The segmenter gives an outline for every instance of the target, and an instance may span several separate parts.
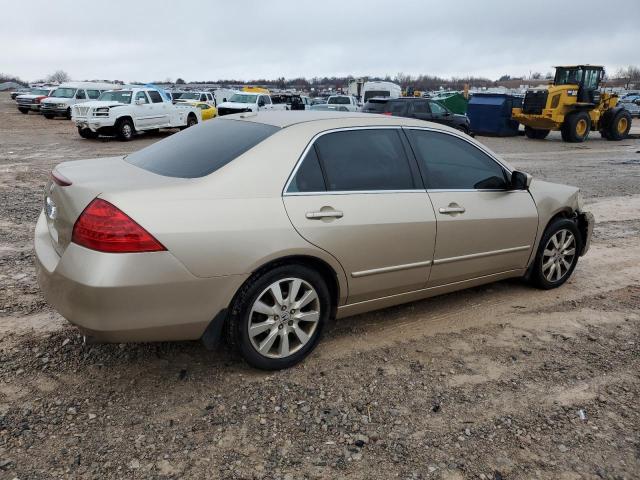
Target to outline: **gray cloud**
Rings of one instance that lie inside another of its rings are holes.
[[[604,64],[610,72],[628,64],[640,64],[640,28],[640,1],[611,0],[607,2],[584,0],[579,4],[547,0],[528,2],[500,1],[465,2],[413,1],[394,2],[334,0],[319,2],[250,0],[243,2],[188,1],[172,3],[145,0],[98,2],[32,0],[27,6],[4,7],[0,20],[0,72],[15,74],[27,79],[41,78],[57,69],[64,69],[75,79],[98,78],[146,81],[182,77],[188,80],[231,78],[245,79],[306,76],[410,74],[426,73],[447,76],[479,75],[495,78],[503,74],[524,75],[532,71],[548,72],[553,65],[579,63]],[[22,22],[25,14],[32,20]]]

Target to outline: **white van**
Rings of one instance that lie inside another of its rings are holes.
[[[98,82],[66,82],[57,87],[52,94],[41,102],[40,112],[48,119],[52,119],[56,116],[62,116],[71,119],[73,105],[97,99],[103,91],[120,88],[118,84]]]

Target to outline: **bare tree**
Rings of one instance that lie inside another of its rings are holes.
[[[625,88],[629,89],[632,84],[636,86],[640,83],[640,68],[636,66],[630,66],[618,69],[614,77],[618,79],[624,80],[625,84]]]
[[[52,74],[47,77],[47,82],[52,82],[61,83],[70,81],[70,77],[65,71],[61,70],[57,70]]]

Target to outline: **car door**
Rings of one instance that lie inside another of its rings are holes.
[[[170,125],[170,112],[168,102],[165,102],[160,92],[153,90],[149,90],[147,94],[151,102],[152,112],[153,118],[149,120],[151,125],[152,124],[158,128],[167,127]]]
[[[138,91],[135,96],[135,120],[134,118],[136,128],[150,128],[155,122],[152,105],[144,91]]]
[[[453,115],[446,108],[436,101],[431,100],[428,101],[431,114],[430,121],[431,121],[455,127],[453,120]]]
[[[538,226],[538,216],[536,206],[528,190],[512,190],[508,189],[509,173],[504,166],[473,143],[457,135],[429,129],[405,128],[416,156],[437,218],[437,236],[433,264],[428,285],[432,287],[479,277],[525,268],[532,250]]]
[[[415,118],[423,120],[430,121],[431,119],[431,111],[429,107],[429,102],[425,100],[418,100],[409,102],[409,116]]]
[[[333,255],[342,265],[348,278],[348,303],[354,303],[424,288],[430,271],[436,233],[435,214],[422,184],[414,159],[406,155],[409,148],[399,128],[361,128],[322,133],[304,152],[302,160],[285,189],[283,200],[291,222],[302,237],[311,243]]]

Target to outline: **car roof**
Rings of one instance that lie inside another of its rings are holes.
[[[338,122],[344,127],[346,123],[355,126],[369,125],[394,126],[420,126],[450,131],[455,130],[444,125],[410,118],[369,113],[334,111],[316,111],[312,110],[296,111],[277,110],[235,114],[219,117],[220,120],[238,120],[264,124],[284,128],[294,125],[313,122],[331,123],[330,121]]]

